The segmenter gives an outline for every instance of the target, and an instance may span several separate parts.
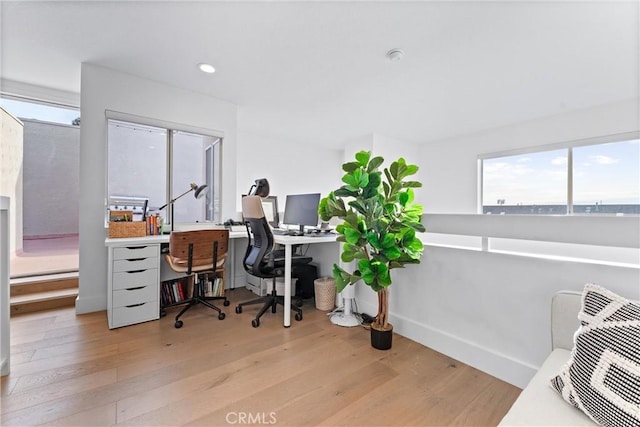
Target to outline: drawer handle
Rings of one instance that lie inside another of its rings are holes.
[[[127,249],[132,250],[144,249],[148,246],[139,246],[135,247],[126,247]]]
[[[145,302],[142,303],[130,305],[125,306],[125,307],[130,308],[132,308],[144,305],[145,304],[147,303]]]
[[[124,290],[130,291],[143,289],[147,286],[141,286],[137,287],[127,288]]]
[[[129,259],[125,259],[129,262],[133,262],[142,261],[146,259],[147,258],[131,258]]]
[[[131,274],[133,274],[143,272],[147,270],[143,269],[142,270],[138,270],[126,271],[126,273]]]

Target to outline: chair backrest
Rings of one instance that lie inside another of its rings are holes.
[[[246,196],[242,198],[242,211],[248,234],[248,244],[243,263],[245,270],[251,274],[263,278],[265,274],[269,274],[270,267],[267,262],[267,258],[273,249],[274,241],[271,229],[265,217],[262,206],[261,199],[259,196]]]
[[[214,259],[217,267],[222,266],[228,250],[229,231],[225,229],[202,229],[204,230],[175,231],[170,234],[169,245],[169,254],[173,264],[188,267],[188,274],[190,274],[192,269],[197,271],[202,269],[206,266],[210,266],[213,270]],[[192,253],[190,258],[190,245]]]

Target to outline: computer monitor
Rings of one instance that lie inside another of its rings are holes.
[[[277,228],[279,224],[278,203],[277,196],[267,196],[262,198],[262,207],[267,221],[272,227]]]
[[[318,207],[320,199],[320,193],[312,193],[308,194],[287,195],[283,223],[289,225],[299,225],[299,235],[304,235],[304,226],[317,226],[319,218],[318,213]]]

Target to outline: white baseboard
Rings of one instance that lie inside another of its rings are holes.
[[[390,320],[394,327],[394,332],[473,367],[520,388],[524,388],[537,371],[537,367],[469,341],[440,330],[416,322],[403,316],[399,316],[391,313]],[[359,302],[362,311],[376,313],[377,307],[369,303]]]

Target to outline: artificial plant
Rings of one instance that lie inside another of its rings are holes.
[[[384,161],[381,156],[371,157],[370,151],[360,151],[355,156],[355,161],[345,163],[341,166],[345,173],[342,179],[343,185],[323,198],[319,205],[319,214],[323,221],[327,221],[336,216],[344,221],[336,227],[339,241],[344,243],[340,259],[345,263],[357,260],[356,269],[350,272],[334,263],[333,273],[338,293],[348,285],[354,284],[361,280],[378,295],[378,312],[372,327],[382,331],[391,329],[388,320],[388,287],[392,284],[391,270],[409,264],[419,264],[424,246],[415,233],[426,231],[421,222],[423,207],[415,203],[413,189],[423,186],[419,181],[404,180],[418,171],[418,166],[409,164],[401,157],[381,172],[380,168]]]

